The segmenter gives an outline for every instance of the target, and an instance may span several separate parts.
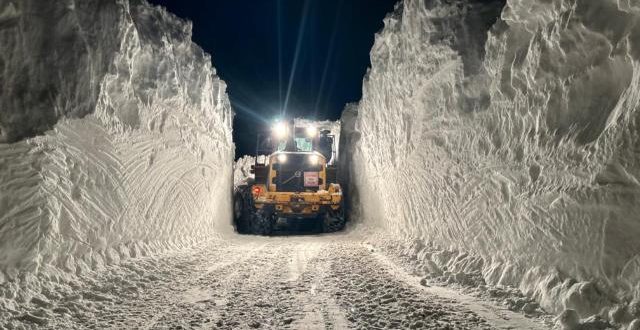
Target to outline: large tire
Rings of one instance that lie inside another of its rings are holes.
[[[237,191],[234,196],[234,220],[237,232],[241,234],[246,234],[250,232],[249,223],[250,225],[251,210],[249,209],[250,205],[247,205],[246,199],[242,191]]]
[[[328,210],[323,217],[322,222],[322,231],[325,233],[331,233],[343,230],[346,223],[346,219],[344,215],[344,209],[341,207],[338,211]]]
[[[251,230],[253,234],[260,235],[268,236],[272,234],[274,225],[271,214],[263,211],[259,210],[254,212],[251,218]]]

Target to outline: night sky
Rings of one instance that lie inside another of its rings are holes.
[[[374,36],[383,26],[383,18],[393,10],[396,0],[250,0],[243,1],[227,0],[150,0],[155,4],[160,4],[178,16],[193,21],[193,40],[210,54],[220,77],[228,84],[228,90],[236,116],[234,122],[234,141],[236,145],[236,157],[254,153],[256,136],[255,132],[266,127],[270,121],[279,116],[286,103],[286,116],[337,120],[346,103],[360,101],[363,76],[370,64],[369,53],[374,41]]]

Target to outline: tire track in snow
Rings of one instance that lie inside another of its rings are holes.
[[[450,288],[433,286],[424,286],[420,284],[421,278],[407,274],[400,266],[395,264],[386,256],[380,253],[374,252],[372,254],[384,269],[396,279],[403,281],[418,290],[442,299],[452,300],[458,305],[475,313],[486,320],[493,327],[497,329],[545,330],[549,328],[539,323],[535,322],[519,313],[513,312],[505,308],[501,308],[491,303],[484,302],[481,300],[461,293]],[[373,251],[373,248],[369,247],[368,248]]]
[[[69,294],[52,303],[51,311],[62,311],[61,316],[51,320],[48,329],[84,329],[88,328],[111,329],[245,329],[250,328],[273,329],[394,329],[403,328],[426,329],[545,329],[530,321],[495,306],[445,288],[425,288],[419,284],[419,279],[409,275],[387,258],[352,236],[316,236],[267,238],[246,236],[156,258],[137,259],[108,269],[104,274],[77,284]]]
[[[255,257],[242,264],[234,265],[234,271],[215,283],[204,281],[201,285],[216,293],[217,297],[221,298],[221,304],[216,304],[210,307],[209,313],[214,315],[215,319],[212,323],[218,329],[259,328],[286,329],[295,317],[298,308],[294,301],[296,286],[290,284],[287,278],[288,274],[287,270],[288,256],[294,253],[294,247],[289,244],[280,244],[267,239],[268,243]]]
[[[334,256],[328,254],[327,245],[321,246],[314,244],[312,249],[313,253],[313,258],[309,258],[308,246],[302,246],[302,252],[303,258],[296,258],[292,264],[298,265],[295,269],[296,280],[299,279],[307,290],[297,297],[302,307],[302,314],[299,320],[290,325],[296,329],[345,329],[349,327],[349,323],[344,312],[337,303],[331,293],[331,288],[328,284],[327,280],[327,276],[331,276],[330,271]],[[304,273],[299,271],[301,261],[304,265]],[[296,257],[300,256],[301,252],[297,252]]]
[[[225,245],[218,243],[212,243],[196,249],[190,249],[161,257],[136,260],[113,267],[107,272],[82,284],[78,283],[74,291],[81,292],[81,294],[71,294],[58,301],[53,311],[63,309],[62,317],[54,318],[48,329],[84,329],[88,328],[111,329],[153,329],[164,316],[176,314],[175,310],[183,300],[182,294],[195,286],[198,280],[216,271],[223,272],[226,268],[250,259],[263,248],[264,244]]]
[[[327,253],[340,256],[331,265],[329,285],[336,300],[346,312],[347,319],[355,329],[494,329],[486,320],[467,308],[460,306],[454,299],[444,299],[416,289],[391,273],[387,269],[371,252],[360,243],[354,242],[347,244],[334,244]]]
[[[140,328],[146,330],[160,328],[166,328],[172,321],[179,320],[185,320],[175,314],[181,314],[180,307],[185,303],[190,304],[203,302],[208,303],[215,302],[208,298],[207,291],[197,289],[205,279],[210,278],[215,281],[236,274],[238,265],[243,265],[247,262],[253,260],[256,256],[267,244],[246,244],[220,252],[222,256],[232,256],[230,258],[219,260],[213,259],[208,263],[198,272],[194,278],[190,279],[186,289],[178,295],[172,297],[174,302],[147,322]],[[189,325],[194,328],[200,325],[192,322]],[[193,299],[198,296],[202,299]],[[160,321],[165,321],[162,326]],[[172,317],[168,320],[167,321],[167,317]],[[204,318],[203,321],[208,321]]]

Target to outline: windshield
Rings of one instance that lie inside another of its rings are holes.
[[[313,143],[311,139],[310,138],[302,137],[297,137],[293,139],[295,144],[296,150],[294,151],[301,152],[309,152],[313,151]],[[286,141],[282,141],[278,144],[277,149],[277,151],[285,151],[287,142]]]

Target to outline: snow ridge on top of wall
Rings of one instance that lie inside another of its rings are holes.
[[[419,241],[464,253],[452,271],[479,270],[488,283],[516,286],[542,303],[544,308],[554,312],[573,307],[582,317],[598,313],[601,307],[616,301],[628,302],[640,293],[640,227],[638,206],[640,169],[638,117],[640,46],[640,11],[632,2],[608,1],[548,1],[508,0],[499,20],[488,30],[501,4],[497,1],[492,4],[458,1],[405,0],[385,21],[385,29],[378,34],[371,53],[372,67],[363,84],[363,99],[344,121],[342,126],[354,128],[350,135],[353,162],[350,173],[361,207],[355,206],[366,221]]]
[[[0,144],[0,281],[18,280],[19,272],[65,271],[80,275],[122,260],[208,239],[230,229],[233,150],[231,134],[232,113],[224,82],[217,77],[209,56],[191,41],[191,24],[145,1],[80,1],[50,2],[28,1],[0,1],[0,34],[1,53],[0,123],[5,141],[20,141]],[[39,137],[23,138],[43,132]]]

